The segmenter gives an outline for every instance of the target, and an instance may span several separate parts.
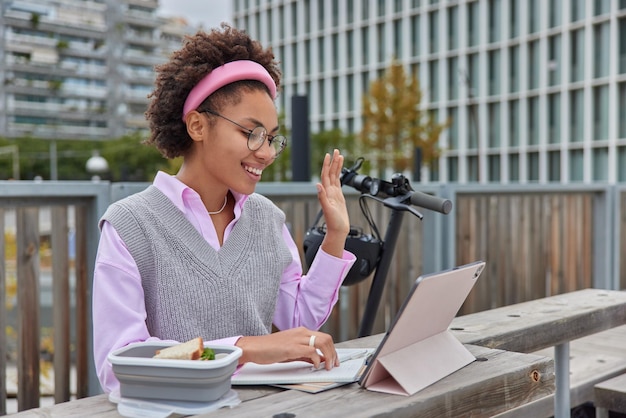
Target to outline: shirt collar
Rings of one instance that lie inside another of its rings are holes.
[[[183,213],[187,213],[185,202],[186,202],[192,199],[198,199],[200,198],[197,192],[182,182],[173,175],[168,174],[162,171],[158,171],[155,177],[153,184],[156,187]],[[235,199],[235,216],[238,217],[244,204],[248,197],[248,195],[243,194],[230,190]]]

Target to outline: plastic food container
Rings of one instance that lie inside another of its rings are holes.
[[[113,371],[120,383],[120,395],[124,398],[132,398],[204,402],[214,401],[220,398],[231,389],[231,377],[236,369],[242,351],[239,347],[231,346],[220,346],[206,345],[214,350],[217,358],[209,361],[195,360],[158,359],[152,358],[156,351],[177,344],[162,342],[134,343],[110,353],[108,358],[112,365]]]

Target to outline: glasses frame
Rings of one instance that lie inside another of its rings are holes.
[[[209,109],[205,109],[203,110],[199,110],[200,113],[207,113],[221,118],[237,126],[248,134],[247,142],[247,146],[250,151],[257,151],[265,144],[265,140],[259,143],[257,148],[251,147],[251,141],[253,137],[253,133],[259,129],[263,130],[260,136],[264,136],[272,149],[277,150],[273,158],[277,157],[283,152],[287,145],[287,140],[285,136],[281,135],[270,135],[263,126],[258,126],[253,129],[249,129],[234,121],[224,116],[219,113]],[[280,144],[280,149],[278,150],[271,144],[276,143]]]

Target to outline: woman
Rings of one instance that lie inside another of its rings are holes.
[[[183,157],[182,167],[174,177],[159,171],[152,185],[144,191],[112,204],[100,221],[101,235],[94,275],[93,305],[94,354],[98,376],[105,392],[113,391],[119,385],[106,358],[110,352],[133,342],[158,340],[185,341],[200,336],[210,343],[237,345],[243,350],[240,362],[270,363],[305,359],[318,367],[323,361],[327,370],[339,364],[331,335],[316,331],[327,319],[338,297],[338,289],[356,258],[343,248],[349,229],[349,220],[339,180],[344,157],[337,150],[325,157],[317,189],[327,228],[326,236],[307,275],[303,275],[298,250],[286,227],[284,214],[271,201],[253,192],[264,170],[277,158],[287,144],[280,134],[274,102],[281,77],[273,54],[243,32],[223,25],[221,29],[189,37],[182,48],[173,54],[168,62],[156,68],[157,77],[147,114],[152,134],[147,141],[168,158]]]

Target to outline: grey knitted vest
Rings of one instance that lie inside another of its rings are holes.
[[[200,336],[207,341],[237,335],[262,335],[270,332],[282,274],[292,259],[291,255],[282,238],[282,230],[285,218],[284,213],[265,197],[253,193],[246,201],[240,218],[219,251],[210,246],[194,227],[163,193],[151,185],[147,189],[112,204],[101,218],[110,222],[128,248],[138,267],[141,276],[147,314],[146,322],[150,334],[159,338],[185,341]]]

